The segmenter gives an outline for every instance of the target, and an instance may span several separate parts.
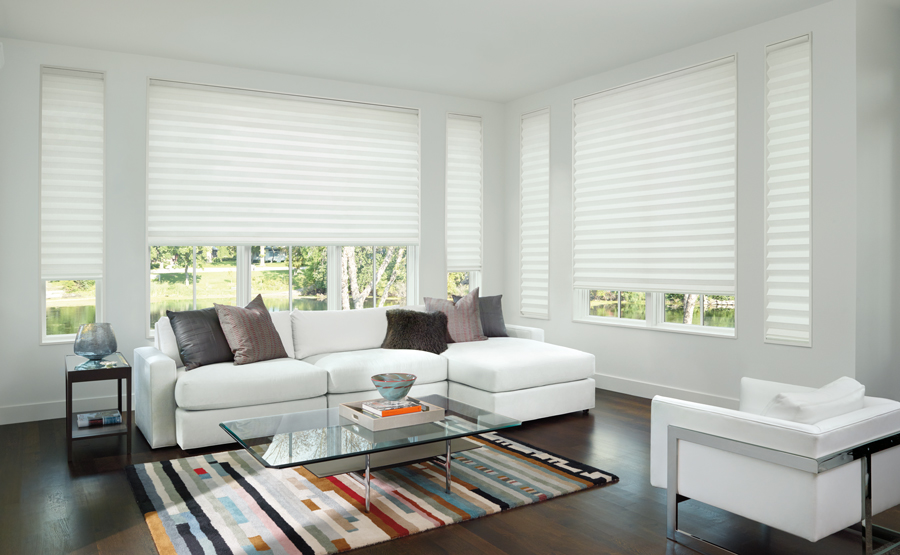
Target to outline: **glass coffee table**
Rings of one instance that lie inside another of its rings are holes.
[[[430,395],[416,398],[445,409],[445,418],[440,421],[374,432],[341,416],[337,407],[272,416],[222,422],[220,426],[263,465],[272,468],[287,468],[301,465],[318,477],[348,474],[365,486],[365,511],[369,512],[371,471],[444,456],[446,492],[450,494],[451,476],[451,454],[481,447],[467,437],[521,425],[519,421],[436,395]]]

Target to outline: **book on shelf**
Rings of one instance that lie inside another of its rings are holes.
[[[110,410],[100,411],[95,412],[76,414],[77,426],[80,428],[89,427],[114,425],[122,423],[122,418],[120,412],[115,409]]]
[[[380,417],[394,416],[404,414],[420,412],[424,409],[421,403],[407,399],[399,402],[383,401],[367,401],[362,404],[363,411],[372,415]]]

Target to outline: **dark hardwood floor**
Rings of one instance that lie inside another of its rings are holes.
[[[355,555],[457,554],[685,554],[694,552],[665,540],[665,492],[649,485],[649,399],[597,390],[597,406],[589,415],[573,414],[528,423],[505,434],[560,454],[619,475],[620,483],[603,488],[584,491],[542,503],[357,550]],[[131,460],[115,453],[124,452],[124,438],[106,438],[75,443],[74,464],[67,464],[64,419],[0,426],[0,554],[106,553],[147,554],[157,553],[122,470],[127,465],[226,450],[234,445],[187,452],[174,448],[151,450],[138,430]],[[742,554],[819,554],[860,553],[858,536],[845,531],[814,544],[690,500],[681,506],[682,527]],[[894,508],[875,519],[878,523],[900,529],[900,510]]]

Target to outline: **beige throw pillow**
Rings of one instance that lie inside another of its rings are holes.
[[[425,299],[427,312],[442,312],[447,315],[448,325],[447,323],[448,342],[460,342],[480,341],[488,339],[483,332],[479,308],[479,289],[477,288],[471,293],[454,304],[452,301],[427,297]]]

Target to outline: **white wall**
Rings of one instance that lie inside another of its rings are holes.
[[[506,279],[504,310],[508,322],[545,328],[547,341],[595,353],[598,387],[646,396],[659,393],[730,406],[736,405],[740,377],[745,376],[818,386],[844,375],[855,376],[856,312],[856,106],[855,1],[836,1],[644,61],[547,90],[507,104],[506,116],[506,210]],[[698,336],[572,322],[572,254],[571,182],[572,102],[574,98],[736,53],[738,70],[738,283],[737,338],[731,339]],[[813,38],[813,347],[807,348],[763,344],[764,53],[766,45],[812,32]],[[551,114],[551,319],[547,321],[519,317],[518,301],[518,139],[520,114],[550,106]]]
[[[900,212],[900,8],[874,0],[858,1],[857,22],[857,181],[858,185],[857,350],[857,378],[880,395],[900,399],[900,270],[900,223],[896,217]]]
[[[415,107],[421,110],[422,245],[420,249],[420,295],[443,297],[446,293],[444,242],[444,184],[445,118],[448,111],[484,117],[485,248],[484,291],[499,292],[504,282],[503,248],[504,212],[503,208],[504,106],[484,101],[189,62],[0,38],[5,50],[6,65],[0,70],[0,257],[5,267],[0,273],[3,313],[0,334],[0,424],[64,416],[64,355],[72,353],[72,345],[40,346],[39,279],[39,201],[38,197],[40,68],[42,64],[107,71],[107,262],[105,319],[114,325],[120,350],[131,360],[133,348],[148,344],[145,335],[145,188],[146,100],[147,78],[152,77]],[[76,385],[76,410],[107,408],[115,389],[111,383]]]

